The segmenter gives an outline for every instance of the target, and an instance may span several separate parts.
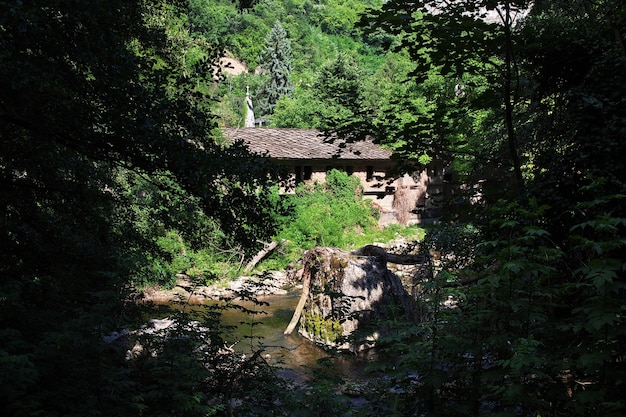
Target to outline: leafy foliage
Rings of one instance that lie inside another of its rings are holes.
[[[183,250],[194,256],[208,241],[234,243],[253,251],[258,237],[273,233],[266,217],[258,217],[257,206],[265,206],[268,166],[238,143],[228,148],[214,131],[216,120],[209,114],[214,101],[209,89],[213,79],[212,65],[222,52],[209,46],[206,39],[189,35],[184,5],[157,1],[69,2],[56,0],[38,8],[21,1],[0,2],[1,50],[0,91],[0,203],[3,214],[0,220],[2,279],[0,287],[2,381],[0,407],[6,415],[86,415],[94,412],[113,415],[141,415],[142,399],[121,351],[105,343],[101,337],[136,320],[132,290],[136,285],[156,281],[166,285],[176,271],[189,271],[196,263],[179,256]],[[190,405],[187,397],[172,401],[169,415],[176,415]],[[179,390],[190,390],[193,379],[182,376]],[[256,175],[243,163],[259,169]]]
[[[408,157],[422,151],[446,153],[484,179],[480,198],[469,218],[476,234],[448,233],[443,229],[426,237],[424,250],[444,248],[433,279],[422,283],[419,298],[425,321],[390,342],[391,350],[403,352],[397,368],[410,369],[394,380],[407,388],[394,399],[400,414],[415,404],[426,415],[621,415],[624,411],[624,401],[617,393],[624,381],[623,352],[624,239],[623,162],[612,159],[612,155],[623,153],[623,141],[618,139],[626,116],[621,105],[624,90],[621,75],[607,76],[624,63],[624,8],[613,2],[542,2],[531,5],[520,2],[391,2],[365,19],[375,27],[400,36],[399,44],[417,61],[414,77],[421,92],[437,82],[452,94],[452,86],[465,87],[457,98],[431,101],[406,124],[398,124],[394,118],[380,119]],[[502,22],[496,25],[483,18],[486,11],[498,12]],[[525,19],[511,20],[514,9],[528,8]],[[423,135],[424,141],[407,141],[413,135]],[[454,120],[442,129],[430,128]],[[472,236],[480,239],[478,244],[465,238]],[[460,134],[471,125],[467,138]]]
[[[345,247],[354,242],[357,237],[364,229],[373,226],[376,221],[372,207],[362,200],[360,185],[358,178],[341,171],[332,169],[327,174],[325,183],[300,184],[297,188],[295,194],[286,196],[285,207],[284,211],[287,216],[279,222],[282,226],[275,239],[284,240],[287,252],[286,257],[282,262],[288,262],[297,259],[304,250],[310,249],[318,245],[337,247]]]
[[[444,3],[433,1],[419,1],[408,5],[401,1],[392,1],[363,17],[361,24],[371,32],[382,31],[396,36],[392,49],[408,53],[414,65],[410,75],[419,85],[421,103],[413,112],[413,119],[400,120],[393,112],[385,113],[377,126],[381,131],[378,136],[382,138],[390,137],[393,143],[397,137],[406,142],[396,147],[398,151],[410,158],[423,151],[449,162],[454,161],[458,168],[464,168],[461,174],[472,175],[467,181],[472,182],[481,177],[508,177],[510,170],[518,188],[524,188],[517,137],[517,109],[523,104],[524,82],[520,79],[514,54],[517,40],[514,36],[513,27],[529,4],[523,1],[507,1],[503,2],[475,1]],[[393,101],[412,109],[411,96],[401,96]],[[495,18],[488,18],[489,11]]]
[[[325,105],[320,108],[322,128],[341,128],[342,124],[349,120],[352,121],[359,116],[359,111],[363,98],[363,77],[354,59],[348,55],[340,53],[335,60],[329,62],[322,67],[316,80],[312,86],[319,101]]]

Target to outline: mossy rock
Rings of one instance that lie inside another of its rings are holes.
[[[304,273],[310,276],[308,296],[300,320],[299,333],[319,344],[329,347],[357,351],[372,347],[380,337],[391,330],[380,323],[401,320],[413,320],[413,301],[404,288],[400,279],[387,269],[385,256],[356,256],[347,251],[331,248],[319,247],[304,253],[303,257]]]

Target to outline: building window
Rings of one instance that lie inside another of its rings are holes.
[[[304,166],[303,175],[303,180],[311,180],[312,176],[312,166]]]
[[[374,170],[373,166],[367,166],[366,169],[366,181],[372,181],[374,178]]]

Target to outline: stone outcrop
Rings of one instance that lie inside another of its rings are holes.
[[[399,278],[387,268],[388,254],[380,248],[367,247],[353,253],[337,249],[319,247],[304,253],[302,277],[303,285],[303,294],[291,324],[285,333],[290,333],[297,321],[301,335],[321,345],[346,350],[358,351],[374,346],[379,337],[395,330],[389,324],[393,320],[414,320],[413,301],[403,286]]]

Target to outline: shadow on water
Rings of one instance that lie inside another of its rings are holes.
[[[263,350],[263,356],[269,364],[279,368],[279,374],[285,378],[297,382],[303,382],[310,378],[312,372],[324,365],[332,368],[333,374],[347,380],[355,380],[364,378],[366,373],[364,364],[376,360],[373,354],[364,354],[357,356],[350,354],[331,354],[298,334],[284,335],[283,333],[290,321],[299,299],[299,294],[290,293],[286,295],[272,295],[257,297],[265,305],[257,305],[250,301],[233,301],[232,303],[244,307],[248,312],[235,308],[224,309],[221,314],[222,325],[233,327],[223,335],[226,344],[241,354],[249,354],[258,350]],[[193,306],[192,309],[199,311],[211,307],[208,303],[204,305]],[[170,306],[174,308],[180,308],[180,306]]]

